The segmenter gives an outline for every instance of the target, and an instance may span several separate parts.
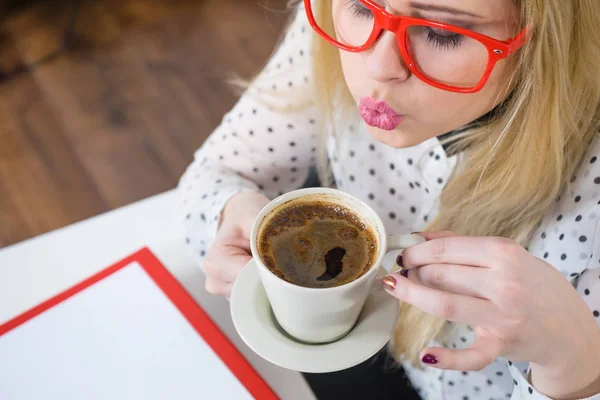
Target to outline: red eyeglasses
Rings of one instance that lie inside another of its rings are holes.
[[[519,50],[526,43],[526,28],[513,38],[506,40],[498,40],[462,27],[423,19],[390,14],[373,0],[331,0],[333,26],[319,25],[314,16],[311,0],[304,0],[308,20],[315,31],[330,43],[341,49],[352,52],[359,52],[369,49],[380,37],[384,30],[394,33],[403,59],[409,70],[417,77],[431,86],[452,92],[465,93],[473,93],[482,89],[489,78],[496,63]]]

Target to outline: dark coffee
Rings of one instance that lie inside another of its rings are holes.
[[[350,210],[335,203],[321,200],[290,201],[271,212],[262,224],[258,234],[258,251],[263,262],[271,271],[284,280],[297,285],[314,288],[325,288],[338,286],[354,281],[370,269],[376,257],[377,245],[375,234],[357,215]]]

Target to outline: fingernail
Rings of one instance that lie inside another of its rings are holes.
[[[400,267],[404,267],[403,260],[402,256],[404,255],[401,253],[397,256],[396,260],[396,264]]]
[[[422,232],[411,232],[411,234],[419,234]]]
[[[423,356],[422,361],[423,363],[428,364],[437,364],[438,362],[438,360],[436,356],[429,354],[427,354]]]
[[[384,277],[381,282],[385,289],[392,291],[395,290],[397,282],[395,278],[392,276],[388,275]]]
[[[400,273],[400,275],[404,276],[402,277],[408,278],[408,271],[407,269],[403,269]]]

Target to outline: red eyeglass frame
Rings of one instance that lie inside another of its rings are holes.
[[[305,8],[310,25],[318,34],[330,43],[339,48],[351,52],[359,52],[369,49],[378,39],[384,30],[390,31],[396,35],[398,45],[404,61],[411,72],[421,80],[434,87],[452,92],[463,93],[475,93],[482,89],[489,78],[496,63],[519,50],[527,42],[527,29],[525,28],[514,38],[506,40],[498,40],[485,35],[456,26],[424,19],[390,14],[372,0],[359,0],[373,12],[374,20],[373,31],[365,44],[357,47],[344,44],[332,38],[319,27],[312,11],[311,0],[304,0]],[[422,72],[412,58],[407,47],[407,36],[406,32],[408,28],[415,25],[432,27],[449,31],[475,39],[484,45],[488,51],[488,64],[480,81],[474,87],[457,87],[438,82],[430,78]]]

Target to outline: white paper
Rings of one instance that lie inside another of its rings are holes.
[[[0,337],[0,400],[62,400],[177,399],[252,399],[250,394],[137,263],[133,263]]]

